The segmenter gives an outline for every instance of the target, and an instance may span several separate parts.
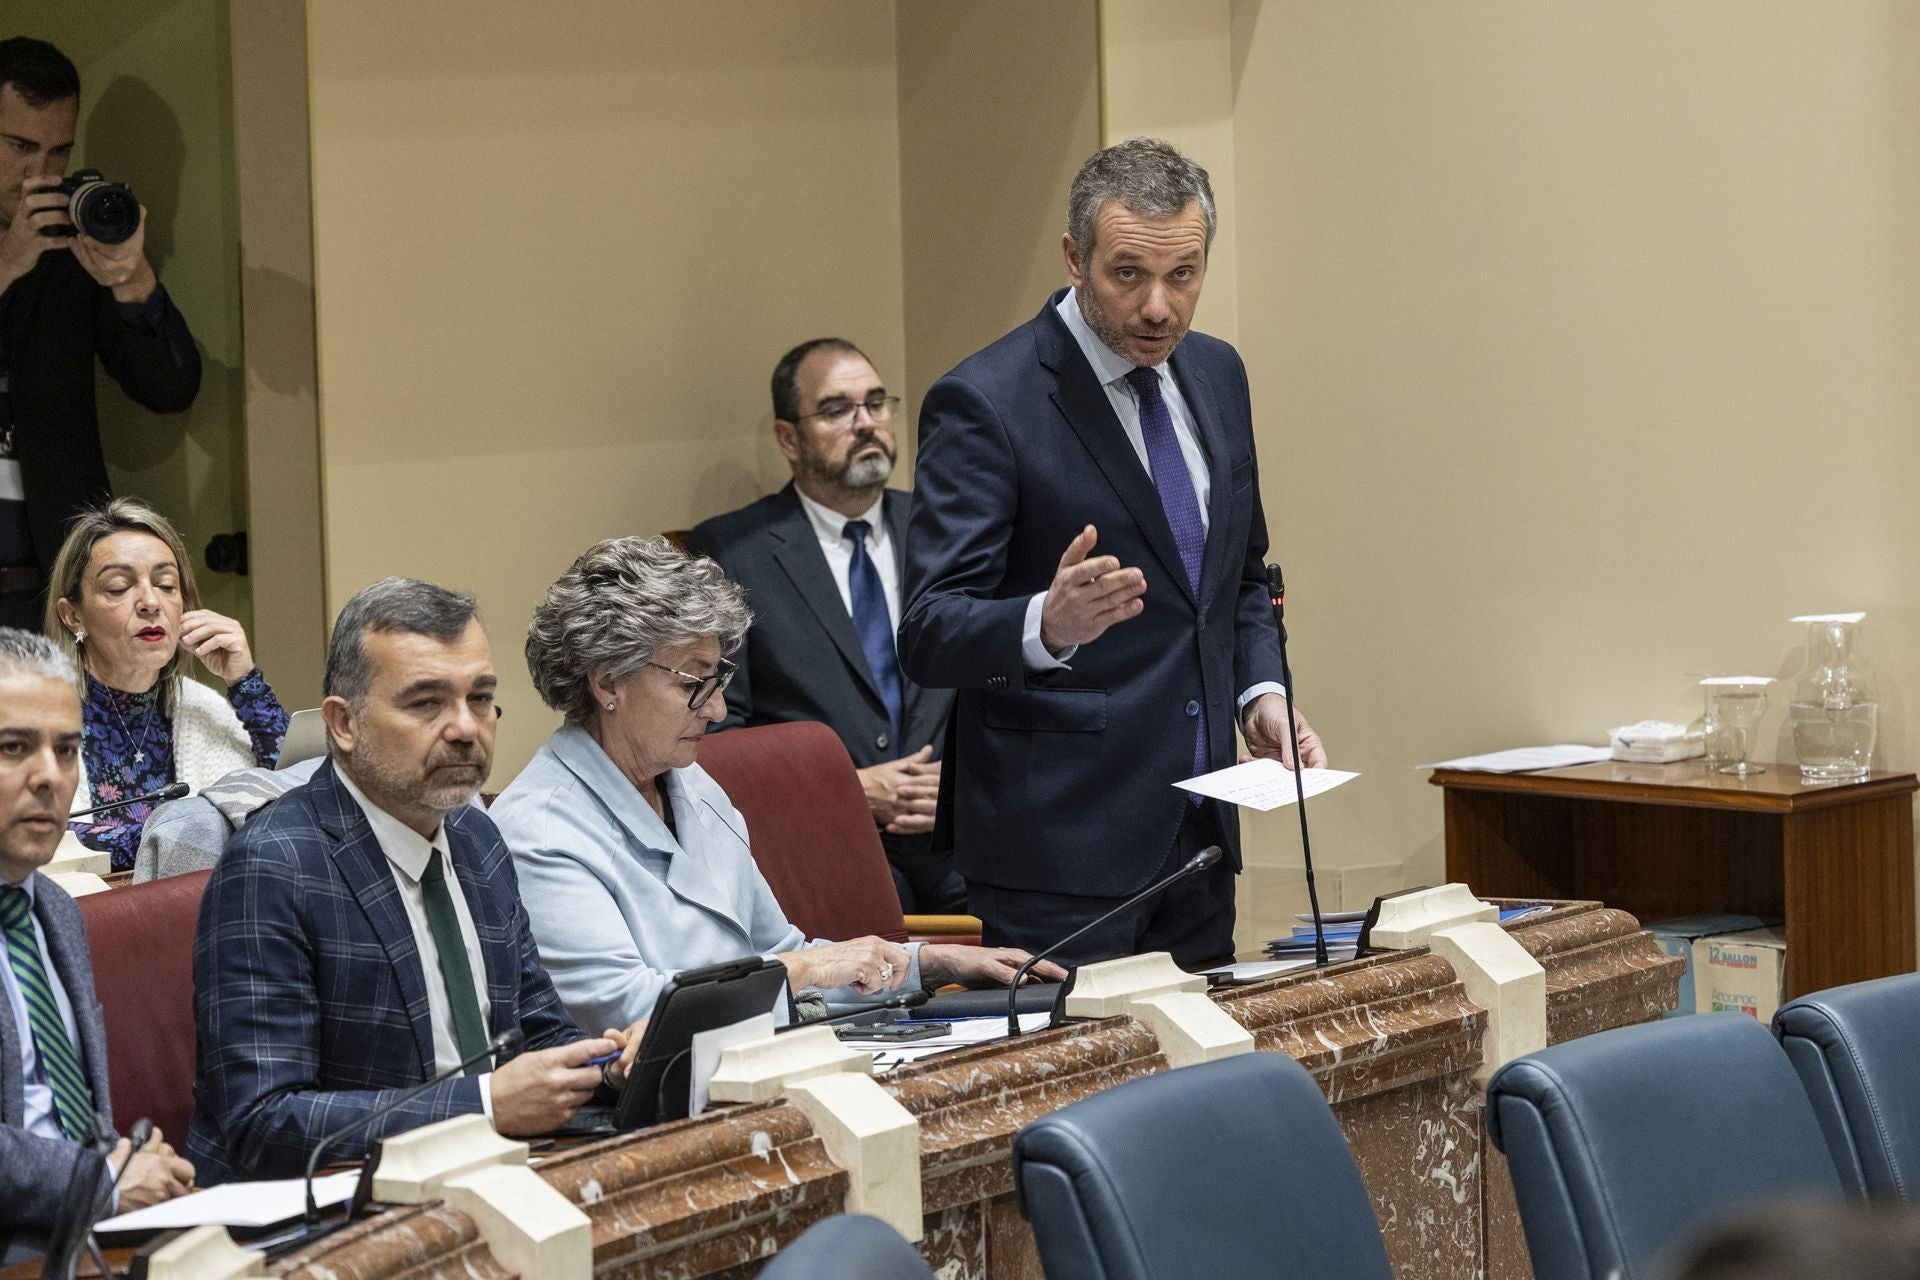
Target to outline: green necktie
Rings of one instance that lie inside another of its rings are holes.
[[[482,1053],[488,1043],[480,1014],[480,1007],[466,948],[451,893],[448,887],[440,849],[434,848],[420,882],[429,929],[439,956],[439,964],[448,1002],[457,1050],[463,1060]],[[484,1074],[490,1066],[483,1060],[467,1067],[467,1074]]]
[[[23,996],[28,1011],[33,1042],[41,1071],[51,1088],[61,1129],[68,1138],[79,1142],[91,1135],[95,1122],[91,1090],[57,1004],[51,979],[44,966],[25,890],[9,887],[0,890],[0,929],[4,929],[7,953],[13,976]]]

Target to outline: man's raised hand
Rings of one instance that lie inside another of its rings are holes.
[[[1089,524],[1071,541],[1062,556],[1041,610],[1041,641],[1052,653],[1096,640],[1113,624],[1137,616],[1144,607],[1145,578],[1141,570],[1122,566],[1115,556],[1088,557],[1097,542],[1096,528]]]

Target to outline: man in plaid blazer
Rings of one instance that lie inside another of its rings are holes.
[[[525,1039],[518,1055],[470,1068],[331,1148],[333,1158],[358,1158],[379,1138],[462,1113],[485,1112],[505,1135],[529,1135],[562,1126],[597,1091],[622,1081],[639,1037],[613,1029],[591,1040],[567,1017],[538,958],[508,851],[487,815],[470,804],[490,769],[495,719],[493,662],[471,598],[422,582],[391,578],[356,594],[337,619],[328,657],[324,708],[333,754],[310,781],[263,809],[235,834],[206,889],[194,948],[199,1067],[188,1147],[203,1186],[231,1179],[297,1176],[320,1138],[372,1113],[395,1095],[483,1051],[489,1038],[517,1025]],[[624,1049],[604,1070],[588,1060]]]

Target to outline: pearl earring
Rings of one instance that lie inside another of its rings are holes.
[[[616,704],[610,701],[606,705],[606,710],[611,712],[616,710]]]

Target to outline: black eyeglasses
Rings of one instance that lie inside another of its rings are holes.
[[[810,418],[820,418],[836,428],[848,428],[856,419],[859,410],[864,409],[873,423],[884,424],[890,422],[901,401],[901,397],[888,395],[874,395],[863,401],[830,400],[814,413],[800,415],[796,421],[804,421]]]
[[[704,677],[687,673],[649,661],[645,665],[678,677],[689,690],[688,710],[700,710],[714,694],[726,688],[737,670],[737,664],[724,658],[719,660],[715,673]]]

